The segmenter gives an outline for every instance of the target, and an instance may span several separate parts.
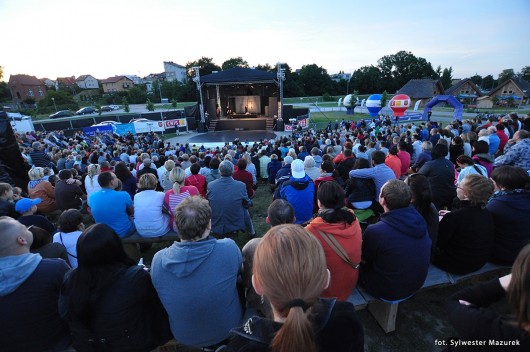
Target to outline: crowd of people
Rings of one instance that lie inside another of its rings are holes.
[[[357,285],[378,299],[395,303],[413,296],[424,284],[430,264],[453,274],[466,274],[479,269],[488,261],[513,267],[511,275],[455,295],[448,303],[449,316],[462,338],[520,340],[525,349],[530,346],[530,262],[530,175],[530,119],[511,114],[495,121],[459,120],[444,127],[434,122],[398,124],[386,118],[336,124],[335,129],[296,131],[293,135],[249,144],[236,141],[217,148],[167,143],[154,132],[139,136],[102,134],[89,137],[79,132],[68,138],[61,131],[16,135],[28,173],[27,189],[15,188],[4,171],[0,185],[0,308],[5,314],[0,343],[8,351],[64,350],[69,347],[80,350],[148,351],[172,339],[185,345],[230,351],[363,351],[364,331],[352,305],[345,301]],[[162,237],[173,231],[181,239],[154,255],[149,274],[126,254],[120,240],[135,234],[141,237]],[[267,187],[271,201],[266,218],[272,229],[259,238],[250,215],[258,187]],[[516,320],[504,321],[492,312],[478,316],[470,307],[485,307],[506,294],[515,311]],[[242,250],[229,237],[242,230],[251,238]],[[33,335],[30,340],[24,334],[28,329]],[[492,297],[481,300],[481,292]],[[93,224],[85,228],[86,217]]]

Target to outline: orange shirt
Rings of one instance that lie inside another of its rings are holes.
[[[386,157],[385,162],[385,164],[393,171],[397,179],[399,179],[401,175],[401,160],[396,155],[392,155],[390,154]]]

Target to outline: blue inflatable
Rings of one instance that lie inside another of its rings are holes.
[[[370,116],[374,117],[378,115],[379,111],[382,109],[381,104],[381,100],[382,96],[379,94],[372,94],[374,95],[370,95],[366,101],[366,106],[369,112]]]

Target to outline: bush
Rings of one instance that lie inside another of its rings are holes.
[[[326,101],[334,101],[334,100],[333,96],[329,95],[331,94],[325,93],[323,96],[323,100]]]

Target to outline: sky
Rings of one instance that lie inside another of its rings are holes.
[[[435,70],[437,66],[453,68],[453,78],[465,78],[476,74],[497,76],[502,70],[512,68],[518,73],[523,66],[530,66],[530,0],[445,0],[434,2],[405,0],[397,1],[381,0],[371,1],[343,0],[318,1],[314,0],[215,0],[187,1],[175,0],[0,0],[0,65],[4,70],[4,81],[8,81],[11,74],[27,74],[42,78],[52,78],[90,74],[99,79],[122,74],[143,76],[163,72],[163,61],[171,61],[183,65],[207,56],[220,66],[229,58],[242,57],[249,65],[286,63],[294,70],[309,64],[317,64],[332,74],[341,71],[349,73],[363,66],[376,65],[379,58],[405,50],[430,62]]]

